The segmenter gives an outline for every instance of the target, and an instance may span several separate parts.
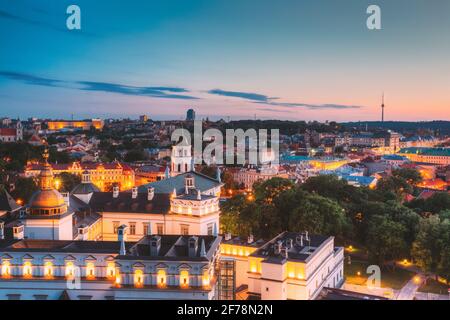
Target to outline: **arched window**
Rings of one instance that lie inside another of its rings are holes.
[[[28,261],[24,263],[23,268],[23,276],[29,278],[27,277],[32,277],[32,266],[31,262]]]
[[[142,270],[136,270],[134,274],[134,286],[138,288],[139,288],[143,287],[144,283],[144,275]]]
[[[44,275],[46,278],[50,278],[53,277],[53,266],[52,262],[46,262],[44,266]]]
[[[2,264],[1,273],[2,271],[2,276],[5,277],[9,277],[11,275],[10,262],[8,261],[4,261]]]
[[[186,270],[182,270],[180,273],[180,286],[184,288],[187,288],[189,285],[189,272]]]
[[[157,275],[157,285],[160,287],[165,287],[166,285],[166,271],[161,269],[162,270],[158,270]]]
[[[107,277],[113,279],[115,278],[116,271],[115,268],[115,264],[113,262],[109,262],[111,263],[108,263],[107,270]]]
[[[95,277],[95,267],[93,263],[89,262],[88,264],[87,262],[86,269],[86,277],[89,279],[94,279]]]
[[[65,269],[65,273],[66,277],[74,277],[75,273],[75,268],[73,262],[67,262],[66,265]]]

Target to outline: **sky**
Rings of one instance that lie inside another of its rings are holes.
[[[450,1],[444,0],[145,0],[0,0],[0,117],[101,118],[135,118],[144,113],[155,119],[183,119],[188,108],[195,109],[198,117],[214,119],[273,119],[333,121],[360,121],[381,120],[381,98],[384,91],[386,120],[420,121],[425,120],[450,120]],[[367,7],[376,3],[381,9],[382,30],[369,30],[366,25]],[[81,30],[67,30],[67,7],[74,4],[81,8]]]

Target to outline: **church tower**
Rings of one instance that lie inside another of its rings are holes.
[[[190,172],[192,169],[192,149],[190,144],[189,144],[183,139],[182,143],[172,146],[171,165],[171,176],[176,176],[183,173]]]
[[[25,237],[32,239],[61,240],[73,240],[73,230],[72,217],[74,212],[68,208],[68,204],[66,203],[64,198],[54,187],[54,179],[51,165],[48,162],[48,151],[46,150],[43,156],[42,168],[39,177],[39,190],[32,195],[25,215],[21,220],[25,227]]]

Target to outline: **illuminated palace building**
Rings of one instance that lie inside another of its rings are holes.
[[[63,120],[49,121],[47,122],[48,130],[53,131],[77,129],[82,130],[90,130],[92,127],[98,130],[102,130],[104,125],[104,123],[102,119],[92,119],[90,120]]]
[[[290,233],[284,233],[269,241],[247,239],[243,241],[227,234],[223,240],[219,233],[219,201],[221,182],[193,171],[179,172],[172,177],[123,192],[116,186],[111,192],[102,192],[93,184],[88,171],[82,172],[82,183],[71,192],[61,194],[54,186],[52,166],[47,162],[48,154],[44,154],[39,175],[39,189],[24,207],[12,206],[9,195],[0,198],[0,229],[0,299],[233,299],[238,297],[237,287],[246,285],[250,296],[262,299],[314,299],[323,288],[341,286],[343,260],[342,249],[334,247],[334,238]]]
[[[133,169],[127,165],[116,161],[111,163],[86,163],[74,162],[70,164],[51,164],[53,173],[56,175],[63,173],[68,173],[80,176],[82,176],[83,172],[87,172],[90,176],[91,182],[102,191],[112,190],[113,185],[117,185],[122,190],[130,189],[135,186],[135,174]],[[42,169],[42,165],[38,163],[30,163],[25,167],[24,174],[27,177],[38,177]]]

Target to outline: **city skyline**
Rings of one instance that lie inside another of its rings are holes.
[[[385,94],[385,120],[449,120],[450,95],[447,91],[450,66],[448,59],[450,22],[444,17],[450,6],[447,1],[436,0],[434,6],[427,6],[426,1],[375,1],[382,11],[382,30],[370,31],[366,26],[368,1],[347,1],[345,6],[329,1],[289,1],[282,3],[259,1],[257,8],[252,1],[229,1],[225,2],[195,1],[187,3],[183,1],[128,1],[126,8],[117,1],[91,1],[80,0],[73,3],[67,1],[51,2],[17,1],[0,4],[0,36],[7,41],[0,54],[0,108],[5,116],[25,118],[29,116],[60,118],[117,117],[134,117],[145,113],[157,120],[184,118],[186,109],[194,108],[198,117],[241,119],[251,118],[268,119],[360,121],[381,121],[381,96]],[[66,8],[75,3],[81,8],[82,31],[69,31],[66,27]]]

